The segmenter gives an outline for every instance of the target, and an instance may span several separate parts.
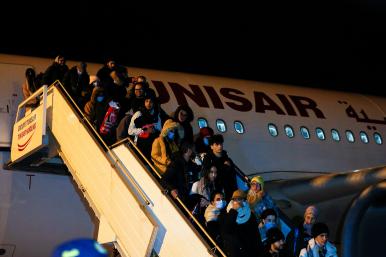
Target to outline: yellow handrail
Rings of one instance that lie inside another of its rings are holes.
[[[103,145],[110,155],[111,156],[115,159],[115,162],[119,162],[121,167],[123,167],[123,166],[119,159],[113,151],[111,151],[94,127],[86,117],[64,87],[59,80],[58,80],[53,83],[53,86],[57,87],[59,85],[65,93],[66,94],[68,99],[70,100],[81,115],[82,116],[82,120],[86,122],[100,141],[101,141]],[[149,205],[151,201],[150,200],[138,185],[136,181],[132,179],[132,177],[131,176],[127,176],[131,183],[139,194],[143,200],[146,204],[147,205]],[[111,163],[114,164],[111,166],[115,167],[115,163]]]
[[[109,153],[115,157],[117,162],[120,162],[118,157],[116,155],[111,149],[127,141],[133,146],[140,155],[146,162],[152,170],[157,176],[160,180],[162,178],[161,174],[155,169],[153,165],[142,153],[130,138],[126,138],[119,141],[115,143],[109,147],[100,136],[90,122],[85,116],[78,106],[69,94],[61,83],[58,80],[54,82],[54,85],[58,84],[63,90],[67,96],[82,116],[82,119],[86,121],[93,130],[95,135],[97,136]],[[176,199],[183,209],[200,229],[209,240],[214,246],[222,255],[226,257],[225,253],[221,249],[217,244],[207,232],[206,230],[194,216],[185,205],[178,196]],[[142,191],[139,187],[136,182],[132,180],[130,176],[128,176],[133,184],[141,195],[148,206],[151,202]]]

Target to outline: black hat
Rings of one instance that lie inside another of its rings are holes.
[[[266,218],[271,215],[275,216],[276,218],[277,216],[277,215],[274,209],[268,208],[270,209],[265,209],[262,213],[260,217],[262,220]]]
[[[327,225],[324,223],[319,222],[317,223],[316,223],[312,226],[311,233],[313,237],[314,238],[315,238],[319,235],[323,233],[329,234],[329,230]]]
[[[270,244],[272,244],[280,240],[284,240],[284,236],[280,229],[276,227],[272,227],[274,228],[270,228],[266,233],[267,238],[267,242]]]

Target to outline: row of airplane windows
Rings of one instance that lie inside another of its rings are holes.
[[[216,129],[220,132],[224,133],[227,131],[227,127],[225,121],[221,119],[216,119]],[[235,120],[233,124],[234,130],[239,134],[245,133],[244,124],[240,121]],[[268,131],[271,136],[276,137],[279,135],[279,131],[276,125],[272,123],[268,123]],[[284,125],[284,131],[287,137],[291,138],[295,138],[295,133],[293,128],[289,125]],[[300,133],[304,139],[310,139],[311,135],[310,130],[304,126],[300,126]],[[315,129],[316,137],[320,140],[326,140],[326,134],[322,128],[319,127]],[[366,132],[362,131],[359,133],[359,137],[362,143],[368,144],[371,141],[369,136]],[[342,140],[339,131],[336,129],[331,129],[331,136],[332,140],[338,142]],[[355,138],[354,133],[350,130],[345,130],[345,136],[348,142],[353,143],[355,142]],[[374,132],[372,136],[374,141],[378,145],[382,145],[383,141],[382,136],[378,132]],[[197,120],[199,128],[206,127],[208,126],[208,121],[204,118],[199,118]]]
[[[295,137],[295,133],[293,128],[289,125],[284,125],[284,131],[287,137],[291,138]],[[318,126],[315,130],[316,137],[320,140],[326,140],[326,135],[323,129]],[[304,126],[300,126],[300,133],[304,139],[310,139],[311,135],[309,129]],[[342,140],[339,131],[336,129],[331,129],[331,136],[332,140],[338,142]],[[348,142],[353,143],[356,141],[354,133],[350,130],[346,130],[344,134]],[[361,142],[367,144],[370,142],[370,138],[368,134],[364,131],[360,131],[359,136]],[[278,130],[275,124],[270,123],[268,126],[268,130],[270,134],[274,137],[278,136]],[[374,141],[377,145],[381,145],[383,143],[382,136],[378,132],[374,132],[372,136],[373,136]]]

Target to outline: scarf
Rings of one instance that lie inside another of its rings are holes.
[[[206,209],[204,215],[206,222],[215,221],[217,221],[218,217],[220,213],[220,209],[216,208],[217,207],[212,204],[210,204]]]
[[[237,210],[238,214],[236,219],[236,223],[239,224],[243,224],[248,221],[251,215],[251,211],[248,203],[244,201],[243,204],[244,206],[240,208]],[[228,205],[227,208],[227,212],[229,212],[233,205],[233,200],[231,200]]]

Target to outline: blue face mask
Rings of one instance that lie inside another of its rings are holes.
[[[265,228],[266,232],[267,231],[271,228],[276,227],[276,223],[270,222],[268,222],[264,224]]]
[[[207,147],[209,144],[209,139],[206,137],[203,138],[203,142]]]
[[[222,200],[217,201],[215,202],[216,204],[216,208],[219,209],[223,209],[226,205],[226,201]]]
[[[171,141],[174,137],[174,132],[173,131],[169,131],[167,135],[167,136]]]
[[[104,96],[99,96],[96,98],[97,102],[102,102],[104,100]]]

